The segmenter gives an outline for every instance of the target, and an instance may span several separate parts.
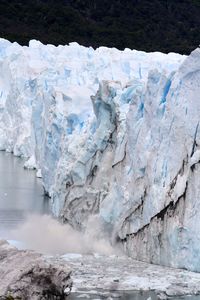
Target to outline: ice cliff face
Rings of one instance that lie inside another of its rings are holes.
[[[45,189],[52,198],[52,208],[55,213],[77,228],[85,228],[90,215],[96,214],[116,241],[121,241],[127,253],[135,258],[149,262],[186,268],[193,270],[200,271],[199,197],[200,187],[199,181],[200,141],[199,125],[200,107],[198,99],[200,92],[200,49],[195,50],[188,58],[176,54],[146,53],[128,50],[121,52],[115,49],[100,48],[96,50],[82,47],[75,43],[64,47],[45,46],[32,40],[29,47],[24,47],[1,40],[0,45],[0,149],[14,152],[15,155],[22,155],[29,158],[25,167],[36,167],[41,172]]]

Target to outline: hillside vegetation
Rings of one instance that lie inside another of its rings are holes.
[[[83,45],[96,47],[101,46],[116,47],[120,49],[129,48],[148,51],[177,52],[187,54],[200,44],[200,0],[114,0],[59,0],[55,1],[51,0],[13,0],[9,1],[5,0],[0,0],[0,36],[19,43],[25,46],[30,39],[40,39],[43,43],[60,44],[66,44],[70,42],[75,41]]]

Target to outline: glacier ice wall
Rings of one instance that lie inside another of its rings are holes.
[[[0,150],[14,151],[14,154],[27,157],[26,167],[35,167],[41,175],[45,189],[52,198],[52,208],[54,213],[77,228],[84,229],[90,215],[97,214],[115,241],[123,243],[125,251],[132,257],[149,262],[186,268],[191,270],[200,271],[199,196],[200,187],[199,183],[200,139],[199,127],[200,109],[199,101],[200,87],[200,50],[196,49],[188,58],[175,54],[147,53],[128,50],[120,51],[103,47],[96,50],[82,47],[75,43],[65,46],[55,47],[51,45],[45,46],[36,41],[31,41],[29,47],[22,47],[15,43],[12,44],[2,39],[0,43]]]
[[[12,152],[16,155],[30,158],[25,165],[29,168],[34,167],[41,171],[45,189],[53,198],[62,188],[67,176],[68,171],[72,166],[85,140],[92,136],[98,126],[92,103],[90,97],[96,94],[101,81],[106,80],[119,81],[123,87],[134,78],[145,82],[150,68],[158,68],[167,74],[176,69],[184,57],[176,54],[148,53],[128,50],[122,51],[102,47],[96,50],[80,46],[76,43],[72,43],[68,46],[62,46],[56,47],[52,45],[45,46],[37,41],[30,41],[29,47],[22,47],[16,43],[12,43],[0,38],[0,149]],[[54,208],[57,213],[62,205],[60,200],[55,202]]]

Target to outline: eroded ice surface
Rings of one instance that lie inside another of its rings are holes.
[[[75,43],[65,46],[55,47],[51,45],[45,46],[36,41],[31,41],[29,47],[24,47],[1,40],[0,45],[0,149],[10,151],[29,158],[26,164],[28,168],[34,167],[38,169],[38,176],[42,176],[45,189],[52,198],[52,208],[54,213],[77,228],[86,228],[90,214],[96,214],[113,239],[124,244],[125,251],[132,257],[154,263],[200,271],[200,242],[199,223],[200,203],[199,199],[200,187],[199,179],[200,143],[199,123],[200,113],[199,97],[200,91],[200,50],[196,49],[188,58],[175,54],[148,53],[126,50],[122,52],[115,49],[100,48],[95,51],[91,48],[85,48]]]
[[[102,80],[110,80],[119,81],[118,87],[122,88],[131,80],[135,81],[127,91],[126,97],[131,98],[137,86],[145,83],[150,69],[156,68],[168,74],[177,69],[184,57],[177,54],[148,53],[128,50],[121,52],[116,49],[100,48],[95,51],[91,48],[80,47],[77,43],[72,43],[68,46],[55,47],[51,45],[44,46],[39,41],[30,41],[29,47],[22,47],[17,44],[1,39],[0,44],[0,149],[14,152],[15,155],[22,155],[30,158],[26,164],[27,168],[35,167],[39,170],[38,175],[42,175],[45,188],[48,193],[55,198],[54,209],[57,214],[63,205],[56,195],[63,186],[70,183],[69,174],[81,152],[86,139],[89,143],[88,147],[92,148],[94,143],[91,139],[94,133],[100,132],[93,149],[89,149],[86,160],[95,152],[95,147],[104,149],[107,143],[102,141],[104,133],[98,130],[100,119],[98,102],[94,111],[90,97],[96,93]],[[105,120],[100,129],[106,131],[104,136],[108,136],[112,126],[106,118],[106,112],[101,108]],[[86,176],[79,171],[78,177]],[[113,97],[116,92],[113,88]],[[60,199],[64,194],[62,190]]]
[[[91,255],[73,256],[68,254],[59,259],[66,261],[66,262],[73,270],[72,275],[73,283],[72,294],[76,293],[84,299],[109,299],[146,300],[169,299],[178,300],[182,299],[187,300],[199,300],[200,296],[182,298],[182,296],[198,294],[200,291],[199,286],[200,274],[195,273],[182,270],[177,270],[136,261],[126,257],[120,256],[111,256]],[[72,300],[77,298],[72,298]]]

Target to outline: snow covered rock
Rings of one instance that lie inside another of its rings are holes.
[[[0,299],[23,299],[21,300],[31,299],[35,300],[40,299],[64,299],[65,296],[69,294],[72,286],[72,282],[70,278],[70,271],[66,264],[50,261],[49,262],[43,257],[35,252],[27,251],[20,251],[10,245],[4,241],[0,241]]]

